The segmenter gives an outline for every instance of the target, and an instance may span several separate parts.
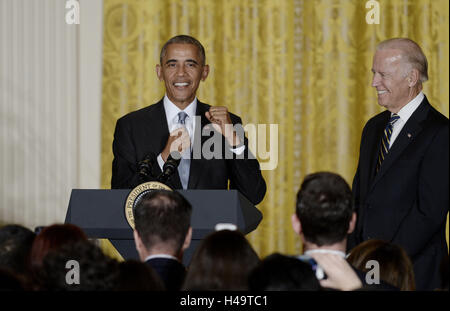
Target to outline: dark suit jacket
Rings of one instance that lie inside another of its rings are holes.
[[[169,136],[169,131],[162,99],[160,102],[137,111],[129,113],[117,121],[114,137],[113,148],[114,158],[112,168],[112,175],[111,188],[118,188],[131,189],[143,182],[138,173],[138,163],[148,156],[151,158],[152,166],[151,180],[156,180],[161,171],[156,159],[165,147]],[[228,189],[228,184],[230,180],[230,189],[237,189],[254,204],[261,202],[266,192],[266,185],[261,173],[258,161],[248,157],[249,152],[247,139],[245,139],[246,150],[244,159],[239,159],[230,151],[225,139],[221,136],[222,146],[222,158],[205,159],[202,153],[201,159],[192,159],[191,162],[188,189]],[[212,131],[206,136],[201,136],[196,125],[195,136],[193,150],[201,150],[208,139],[214,135]],[[201,128],[210,123],[204,114],[211,106],[198,101],[196,115],[201,117]],[[182,189],[177,170],[167,183],[172,189]],[[233,124],[242,124],[241,119],[234,114],[230,114]],[[235,159],[225,159],[225,153],[231,156]]]
[[[368,239],[382,239],[402,246],[413,261],[417,289],[433,289],[440,286],[439,275],[439,264],[447,250],[445,235],[446,214],[449,208],[449,124],[448,119],[432,107],[425,98],[404,126],[393,144],[378,173],[375,173],[376,162],[379,154],[382,133],[390,117],[390,111],[382,112],[368,121],[363,131],[362,135],[358,168],[353,183],[353,192],[358,218],[356,228],[349,240],[349,249]]]
[[[154,269],[158,274],[164,283],[167,290],[172,291],[176,291],[180,290],[185,278],[186,273],[186,269],[183,264],[178,261],[174,259],[166,258],[160,258],[156,257],[146,261],[146,263]]]

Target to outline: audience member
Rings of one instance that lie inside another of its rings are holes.
[[[121,291],[161,291],[165,290],[164,283],[156,272],[148,265],[142,262],[137,261],[133,260],[128,260],[123,262],[119,263],[119,278],[117,282],[117,286],[116,290]]]
[[[185,290],[248,290],[248,277],[251,271],[257,266],[260,261],[257,254],[241,232],[233,230],[221,230],[210,234],[202,241],[196,250],[191,261],[183,288]]]
[[[156,190],[149,193],[145,194],[137,204],[134,213],[135,228],[134,235],[137,250],[141,260],[150,265],[159,275],[163,281],[167,290],[179,290],[184,280],[186,274],[186,270],[182,263],[182,258],[184,250],[188,248],[191,241],[192,229],[190,226],[190,221],[192,210],[190,203],[176,191]]]
[[[292,217],[292,223],[294,231],[301,236],[303,244],[304,254],[297,258],[310,263],[315,270],[317,278],[321,280],[324,276],[322,267],[318,266],[313,257],[313,255],[318,253],[330,255],[337,255],[345,259],[346,255],[347,237],[354,229],[356,221],[356,216],[353,206],[351,189],[345,180],[340,176],[336,174],[328,172],[319,172],[306,176],[297,195],[296,213]],[[369,286],[365,282],[365,274],[361,271],[355,270],[364,286]],[[394,289],[384,283],[379,286],[389,289]],[[378,287],[375,285],[369,285],[372,287]]]
[[[31,269],[34,271],[41,269],[43,259],[50,251],[58,249],[67,244],[74,243],[81,240],[87,240],[87,237],[81,229],[75,225],[71,224],[55,224],[50,226],[44,227],[36,237],[33,243],[31,251],[30,260]]]
[[[21,282],[28,283],[30,272],[27,263],[28,262],[32,245],[36,235],[31,230],[19,225],[6,225],[0,228],[0,268],[9,271],[20,279]]]
[[[347,260],[351,264],[356,268],[367,273],[370,269],[365,265],[371,260],[377,261],[379,265],[380,279],[404,291],[411,291],[415,290],[415,286],[413,264],[405,251],[400,246],[381,240],[372,239],[363,242],[351,250]]]
[[[115,289],[119,278],[119,266],[117,261],[103,254],[102,250],[94,244],[85,240],[81,240],[77,242],[64,245],[59,249],[50,251],[44,258],[42,264],[42,269],[38,272],[41,283],[41,290],[58,291],[109,291]]]
[[[250,273],[249,280],[249,289],[253,291],[300,291],[302,290],[317,291],[322,289],[310,265],[296,258],[275,253],[267,257]]]

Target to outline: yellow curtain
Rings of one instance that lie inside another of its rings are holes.
[[[205,47],[211,73],[198,92],[199,99],[213,105],[225,105],[234,113],[240,115],[245,123],[278,124],[278,165],[276,169],[262,172],[268,185],[266,198],[258,207],[265,216],[257,230],[247,236],[261,257],[276,251],[295,255],[301,251],[301,243],[292,230],[290,218],[294,210],[296,193],[304,176],[312,172],[328,170],[339,173],[351,184],[357,163],[362,128],[369,118],[382,110],[377,104],[376,94],[371,85],[371,67],[374,48],[379,41],[393,37],[409,37],[420,44],[428,58],[430,80],[425,84],[424,91],[432,105],[448,117],[449,111],[449,43],[449,4],[447,0],[380,0],[380,24],[366,24],[366,1],[358,0],[222,0],[104,0],[102,155],[102,187],[110,188],[113,132],[116,120],[128,112],[157,102],[164,94],[164,86],[156,78],[155,69],[162,44],[176,34],[189,34],[200,40]]]

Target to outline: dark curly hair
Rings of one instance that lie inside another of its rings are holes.
[[[119,274],[119,265],[117,261],[105,255],[100,248],[89,241],[79,241],[75,243],[63,246],[57,250],[49,252],[43,261],[42,268],[39,279],[41,280],[40,289],[44,290],[59,291],[97,291],[114,290]],[[71,268],[66,268],[66,264],[72,260],[76,261],[79,266],[79,284],[68,284],[66,277]]]

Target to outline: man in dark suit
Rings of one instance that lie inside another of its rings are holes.
[[[377,91],[379,104],[388,109],[369,120],[363,130],[360,149],[359,163],[353,183],[353,191],[358,217],[356,228],[349,242],[350,248],[368,239],[382,239],[402,246],[413,261],[417,290],[431,290],[439,286],[439,263],[447,252],[445,237],[446,214],[449,208],[449,124],[448,119],[431,106],[422,91],[422,83],[428,79],[426,58],[421,49],[414,41],[404,38],[396,38],[381,42],[378,46],[373,61],[373,78],[372,85]]]
[[[205,51],[200,42],[190,36],[180,35],[169,40],[161,49],[160,62],[156,67],[157,77],[165,83],[166,94],[160,102],[137,111],[128,114],[117,121],[114,137],[113,148],[114,157],[112,169],[111,188],[132,188],[145,181],[157,180],[163,170],[164,165],[175,150],[183,155],[177,170],[165,183],[175,189],[224,189],[233,188],[238,190],[254,204],[261,202],[266,192],[266,185],[260,170],[259,163],[249,150],[247,140],[243,134],[240,118],[228,112],[227,108],[222,106],[210,106],[197,100],[196,94],[199,84],[207,78],[209,71],[209,66],[205,64]]]
[[[192,210],[190,203],[176,191],[155,190],[144,195],[136,205],[134,213],[135,228],[133,233],[137,250],[141,260],[149,265],[156,271],[163,281],[167,290],[179,290],[183,284],[186,273],[186,270],[182,263],[183,252],[189,247],[191,241],[192,229],[190,225],[190,221]]]

